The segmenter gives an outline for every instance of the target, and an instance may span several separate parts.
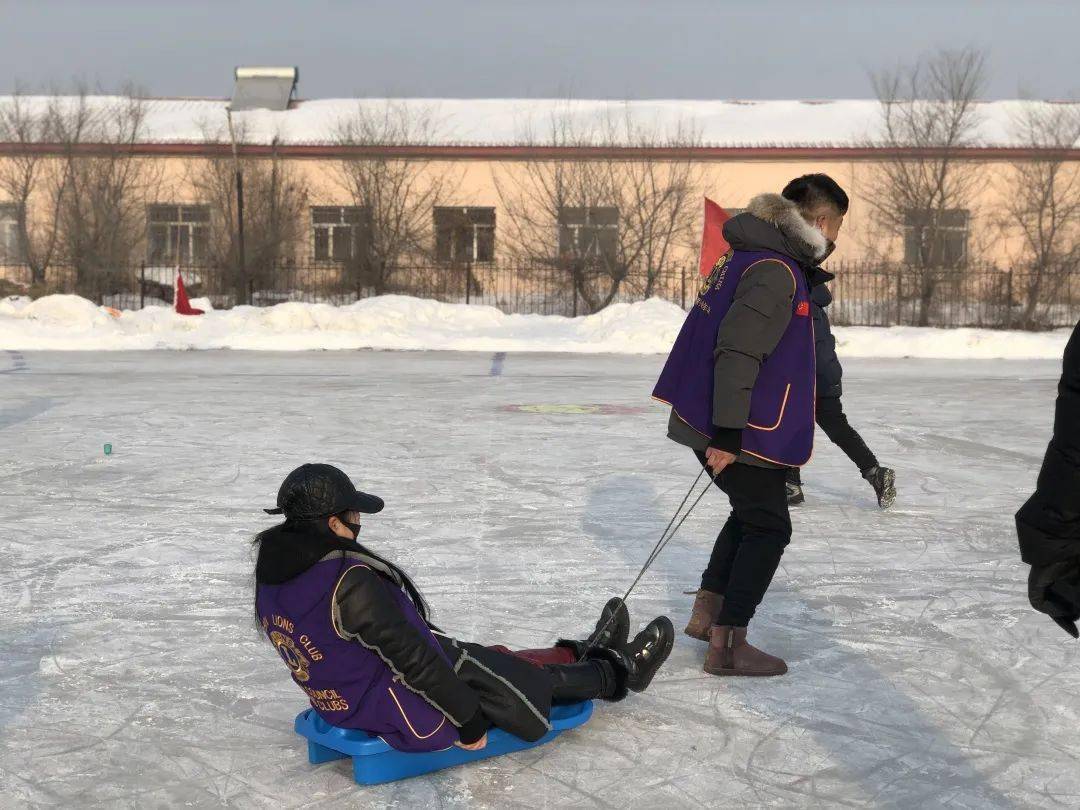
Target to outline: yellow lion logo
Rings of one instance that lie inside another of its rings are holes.
[[[291,637],[276,630],[270,633],[270,639],[277,651],[291,671],[296,680],[302,682],[308,681],[310,677],[309,669],[310,663]]]
[[[709,292],[714,286],[718,287],[722,284],[726,276],[727,264],[733,255],[733,251],[730,250],[719,257],[713,266],[699,294],[699,298]]]

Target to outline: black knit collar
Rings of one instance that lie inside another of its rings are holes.
[[[309,520],[289,520],[259,534],[259,547],[255,574],[257,583],[275,585],[288,581],[305,572],[329,554],[336,552],[344,552],[363,558],[366,563],[392,579],[396,579],[384,566],[371,559],[366,550],[356,541],[340,537],[330,530],[325,519]]]

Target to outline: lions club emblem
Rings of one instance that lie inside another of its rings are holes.
[[[726,276],[727,269],[727,265],[733,255],[733,251],[729,250],[718,258],[714,264],[698,296],[704,296],[707,292],[714,287],[718,287],[723,283]]]
[[[300,682],[307,682],[310,677],[309,669],[310,663],[291,637],[275,630],[270,633],[270,639],[277,651],[291,671],[295,679]]]

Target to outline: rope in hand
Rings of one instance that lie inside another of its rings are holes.
[[[704,465],[682,500],[661,536],[653,548],[644,564],[626,592],[620,599],[619,604],[603,625],[595,630],[586,641],[584,649],[578,660],[584,660],[589,650],[595,646],[595,642],[607,629],[618,614],[618,610],[624,607],[629,596],[648,570],[717,479],[719,472],[712,475],[707,486],[700,493],[676,524],[676,520],[707,469]]]

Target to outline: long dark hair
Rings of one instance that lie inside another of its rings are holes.
[[[412,580],[401,568],[357,541],[356,542],[357,547],[366,555],[383,565],[399,578],[406,593],[409,597],[421,618],[426,622],[429,617],[429,610],[428,603]]]

